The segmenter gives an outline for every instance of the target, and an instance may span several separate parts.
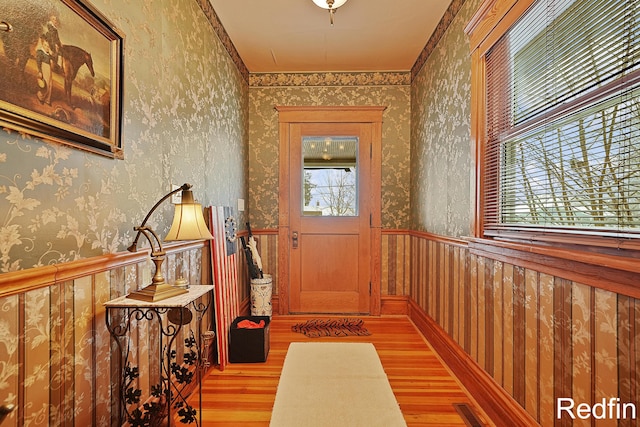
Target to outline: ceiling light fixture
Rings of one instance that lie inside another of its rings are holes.
[[[324,9],[328,9],[330,16],[330,23],[332,27],[334,23],[334,14],[338,8],[344,5],[348,0],[312,0],[317,6]]]

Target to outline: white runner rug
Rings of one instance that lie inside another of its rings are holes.
[[[373,344],[369,343],[303,342],[305,343],[291,343],[286,356],[276,395],[270,427],[372,427],[376,426],[385,427],[407,426],[405,422]]]

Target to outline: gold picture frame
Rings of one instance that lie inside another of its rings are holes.
[[[107,18],[85,0],[13,0],[0,9],[0,126],[44,139],[66,144],[113,158],[123,158],[121,141],[123,81],[123,35]]]

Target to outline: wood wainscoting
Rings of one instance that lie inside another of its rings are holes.
[[[536,254],[533,247],[500,243],[489,249],[490,242],[465,241],[419,232],[411,232],[411,273],[410,316],[456,374],[495,420],[505,420],[505,425],[519,425],[515,420],[528,414],[530,421],[546,426],[574,424],[566,412],[557,421],[555,401],[559,398],[568,398],[591,406],[605,399],[619,398],[621,402],[640,402],[640,300],[638,294],[640,279],[640,263],[630,264],[629,259],[585,269],[586,254],[576,254],[572,261],[568,253],[557,259],[551,253]],[[635,286],[631,286],[631,277],[635,278]],[[513,401],[523,409],[513,407]]]
[[[2,427],[15,427],[27,425],[117,425],[115,396],[120,378],[119,363],[115,355],[119,354],[106,327],[104,303],[150,283],[153,267],[147,250],[136,253],[125,252],[94,257],[66,263],[1,274],[0,279],[0,377],[2,381],[2,404],[13,404],[15,408],[2,423]],[[201,241],[167,245],[164,275],[170,283],[180,274],[192,283],[210,283],[208,244]],[[158,381],[151,374],[158,365],[158,357],[154,355],[158,347],[152,327],[143,326],[142,322],[131,336],[134,352],[132,358],[138,365],[140,374],[135,385],[142,390],[142,402],[148,397],[150,388]]]
[[[408,314],[407,300],[404,296],[408,296],[410,285],[410,248],[411,236],[408,230],[392,229],[394,230],[382,230],[380,257],[381,263],[380,270],[381,274],[380,283],[381,314]],[[278,231],[273,229],[256,229],[252,231],[262,259],[264,272],[273,275],[273,292],[272,299],[273,313],[280,314],[287,314],[280,311],[281,304],[279,300],[278,251]],[[244,301],[242,308],[248,308],[248,302]]]
[[[493,422],[500,426],[519,427],[529,427],[537,425],[537,421],[500,386],[430,317],[412,300],[409,300],[409,316],[419,330],[442,359],[444,363],[453,373],[479,404]]]
[[[640,294],[640,264],[623,259],[603,265],[589,265],[585,254],[579,259],[558,258],[554,252],[535,253],[533,247],[463,240],[408,230],[383,230],[382,235],[381,262],[381,313],[408,315],[433,344],[460,379],[470,378],[474,382],[467,385],[496,420],[519,418],[543,425],[554,425],[555,400],[561,396],[592,405],[606,398],[619,398],[623,402],[640,402]],[[269,251],[277,253],[277,239],[270,237]],[[571,425],[571,420],[562,419],[560,425]]]

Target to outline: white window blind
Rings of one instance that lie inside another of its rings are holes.
[[[640,3],[635,0],[539,0],[493,47],[486,55],[487,142],[483,160],[484,224],[485,236],[499,235],[505,231],[543,231],[628,237],[640,237]]]

